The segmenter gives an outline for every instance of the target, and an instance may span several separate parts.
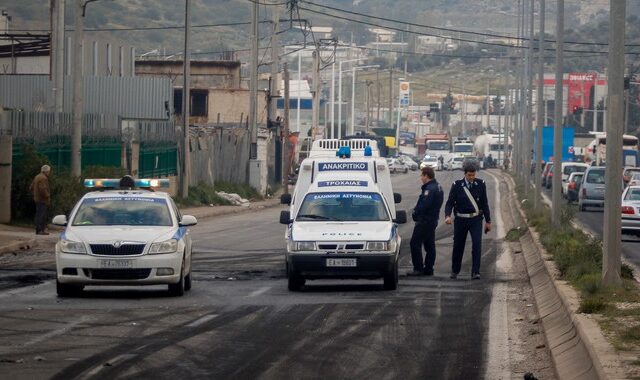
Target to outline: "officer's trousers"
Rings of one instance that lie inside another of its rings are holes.
[[[472,274],[480,273],[480,267],[482,250],[481,246],[482,240],[482,230],[483,216],[478,216],[473,218],[464,218],[458,217],[454,218],[454,236],[452,260],[452,273],[458,274],[461,269],[461,264],[466,243],[467,233],[471,234],[472,244]]]
[[[432,272],[436,257],[435,236],[435,232],[437,225],[437,220],[433,221],[422,221],[416,222],[410,242],[411,254],[414,270],[428,272]],[[426,252],[426,256],[424,262],[424,268],[423,265],[422,249],[423,245]]]

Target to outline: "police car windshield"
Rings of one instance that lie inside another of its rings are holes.
[[[296,221],[324,221],[328,220],[341,221],[388,221],[389,217],[381,195],[376,193],[358,192],[332,192],[330,193],[310,193],[305,196],[296,219]]]
[[[73,226],[84,226],[88,225],[99,226],[126,225],[135,226],[172,226],[172,222],[169,209],[166,200],[161,199],[138,197],[105,197],[103,198],[91,198],[85,199],[79,207],[72,223]]]

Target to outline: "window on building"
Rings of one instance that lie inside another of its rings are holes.
[[[174,114],[177,115],[182,115],[182,89],[174,89],[173,96],[173,104]]]
[[[191,98],[191,110],[190,114],[193,116],[202,117],[207,117],[208,113],[207,112],[207,108],[208,90],[193,90],[190,92]]]

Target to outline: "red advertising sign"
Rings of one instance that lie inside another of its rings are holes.
[[[583,109],[587,109],[591,108],[590,97],[590,93],[591,89],[595,84],[597,77],[595,73],[570,73],[568,79],[568,113],[570,114],[578,107],[582,107]]]

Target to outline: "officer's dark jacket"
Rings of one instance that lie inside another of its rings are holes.
[[[466,183],[465,178],[454,182],[451,188],[448,199],[445,206],[445,216],[451,216],[453,209],[456,213],[467,214],[475,213],[475,210],[464,190]],[[482,180],[476,178],[469,190],[471,194],[476,201],[480,214],[484,215],[484,217],[487,223],[491,222],[490,210],[487,198],[486,183]]]
[[[425,220],[437,222],[444,199],[444,193],[441,187],[437,181],[434,179],[421,186],[421,193],[413,212],[417,221],[425,221]]]

